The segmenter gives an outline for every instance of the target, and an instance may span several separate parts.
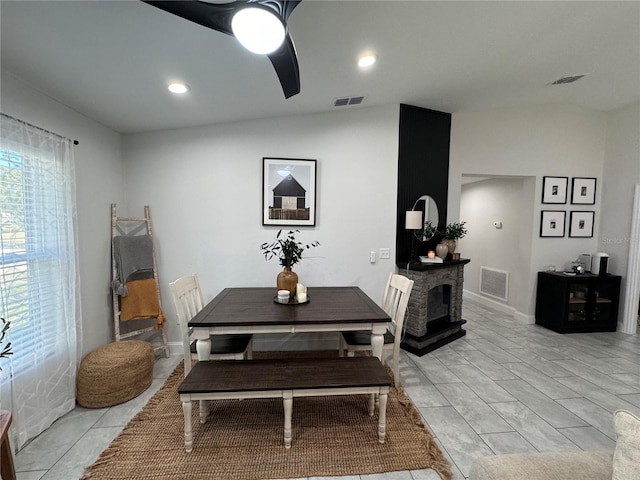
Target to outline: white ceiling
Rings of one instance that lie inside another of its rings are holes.
[[[351,1],[303,0],[289,17],[289,29],[298,53],[302,92],[286,101],[273,68],[267,57],[256,56],[243,49],[234,38],[181,19],[139,1],[4,1],[0,1],[1,33],[1,67],[24,82],[110,128],[126,133],[389,104],[405,103],[453,113],[463,111],[553,103],[570,103],[606,112],[640,99],[640,1],[585,1]],[[166,92],[167,81],[180,78],[192,86],[188,96],[179,98]],[[358,54],[367,49],[376,50],[379,62],[364,72],[355,65]],[[335,97],[366,95],[362,106],[333,107]],[[552,86],[547,85],[563,75],[589,74],[572,85]]]

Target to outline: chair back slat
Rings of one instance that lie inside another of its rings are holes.
[[[401,335],[407,308],[409,298],[414,282],[406,277],[398,274],[391,273],[388,279],[382,306],[383,310],[391,317],[392,321],[389,326],[391,331],[397,336]]]
[[[187,323],[203,308],[203,301],[198,279],[196,275],[191,275],[182,277],[169,284],[176,310],[178,321],[180,328],[184,352],[184,356],[185,376],[191,368],[190,335],[190,330]]]

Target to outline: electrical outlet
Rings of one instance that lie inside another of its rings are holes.
[[[376,262],[376,255],[375,251],[370,251],[370,253],[369,260],[372,264]]]
[[[380,248],[379,253],[379,258],[382,259],[389,259],[390,257],[390,249],[388,248]]]

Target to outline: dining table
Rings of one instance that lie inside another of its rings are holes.
[[[308,287],[306,303],[297,303],[294,296],[288,303],[279,303],[276,289],[267,287],[247,287],[225,288],[197,313],[188,323],[193,332],[193,337],[197,340],[196,349],[199,361],[210,360],[210,335],[235,334],[290,333],[344,331],[371,331],[372,355],[381,360],[384,342],[384,335],[391,317],[357,286],[331,286],[329,287]]]

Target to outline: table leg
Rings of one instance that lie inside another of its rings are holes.
[[[378,427],[379,443],[385,443],[386,429],[386,408],[388,396],[388,393],[379,393],[379,408],[378,412],[379,418]]]
[[[211,341],[208,337],[207,339],[198,339],[196,342],[196,349],[199,361],[206,361],[210,360],[211,348]]]
[[[373,416],[375,411],[375,393],[374,395],[373,393],[369,395],[369,399],[368,408],[369,416]]]
[[[200,421],[201,425],[206,423],[209,411],[209,401],[207,400],[200,400],[199,405],[199,411]]]
[[[371,338],[372,356],[374,356],[381,360],[382,360],[382,356],[384,344],[384,333],[373,333],[372,331]]]
[[[291,447],[292,437],[292,407],[293,401],[292,392],[286,390],[283,394],[284,420],[284,440],[285,448],[288,449]]]
[[[184,418],[184,426],[185,448],[185,452],[191,452],[193,447],[193,438],[191,418],[192,416],[192,403],[189,399],[189,401],[184,401],[182,402]]]

